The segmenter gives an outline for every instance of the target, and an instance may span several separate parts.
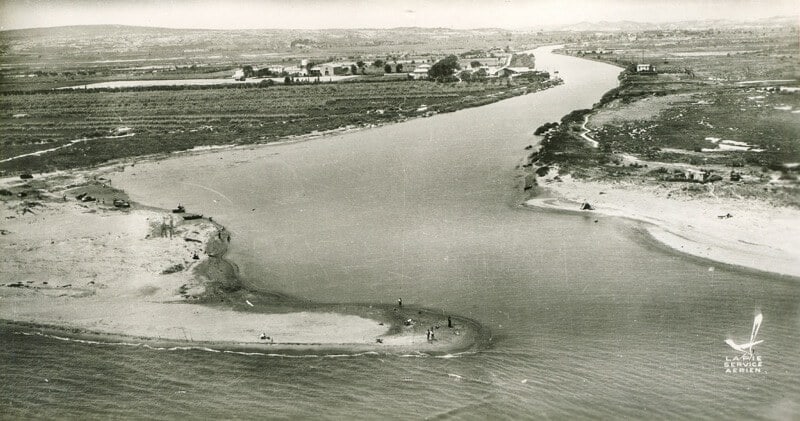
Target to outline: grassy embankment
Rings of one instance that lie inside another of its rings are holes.
[[[628,69],[620,75],[621,86],[607,93],[591,110],[577,110],[563,118],[559,126],[544,133],[541,150],[531,155],[529,163],[540,176],[556,165],[561,174],[568,173],[577,178],[657,184],[678,194],[762,198],[781,205],[800,206],[800,187],[797,181],[800,158],[800,93],[790,88],[798,86],[798,68],[787,64],[787,59],[798,55],[797,45],[789,43],[781,33],[769,38],[747,43],[735,34],[717,33],[713,37],[691,38],[681,43],[665,43],[656,47],[644,36],[633,42],[618,45],[609,40],[601,50],[615,52],[588,57],[612,62]],[[638,74],[630,66],[642,61],[656,64],[658,74]],[[724,42],[727,50],[751,52],[730,54],[717,48]],[[583,51],[568,48],[567,53],[584,56]],[[582,134],[597,142],[595,148]],[[769,82],[749,82],[753,80],[773,80]]]
[[[64,145],[75,139],[86,138],[90,140],[37,156],[29,156],[0,163],[1,172],[34,172],[88,166],[116,159],[185,150],[198,146],[264,143],[292,136],[343,128],[356,128],[482,105],[547,87],[551,83],[543,77],[529,80],[517,79],[512,82],[502,80],[486,83],[441,84],[425,81],[390,80],[383,82],[357,82],[334,84],[281,85],[263,87],[183,89],[140,89],[97,91],[52,91],[45,93],[21,93],[0,95],[0,104],[8,113],[0,117],[3,136],[0,159]],[[118,127],[131,127],[135,136],[110,138],[110,131]]]

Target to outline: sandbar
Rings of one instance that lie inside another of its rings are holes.
[[[236,265],[225,258],[228,245],[236,235],[209,218],[184,219],[191,209],[179,214],[130,202],[125,192],[112,187],[101,171],[83,170],[38,176],[31,180],[8,178],[0,180],[0,266],[0,321],[24,332],[41,331],[105,341],[132,340],[147,344],[179,344],[211,348],[256,350],[273,353],[296,353],[355,352],[447,354],[477,349],[488,341],[490,333],[473,320],[408,304],[314,303],[273,293],[247,290],[241,285]],[[428,340],[427,330],[435,331],[434,340]]]
[[[695,256],[729,265],[782,275],[800,277],[800,209],[776,206],[759,200],[718,197],[700,197],[683,195],[678,191],[667,191],[659,186],[631,181],[610,182],[591,180],[577,180],[568,175],[561,175],[558,182],[551,177],[541,177],[538,181],[549,194],[543,194],[526,201],[525,206],[538,208],[591,213],[600,216],[616,216],[645,222],[646,231],[659,242],[675,250]],[[582,203],[588,203],[595,209],[580,211]]]

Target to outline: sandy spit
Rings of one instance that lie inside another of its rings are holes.
[[[549,197],[541,196],[529,200],[524,204],[529,207],[582,212],[590,212],[599,216],[612,216],[628,218],[645,222],[647,231],[657,240],[675,250],[717,262],[767,272],[800,278],[800,210],[777,207],[755,200],[707,197],[703,198],[678,197],[670,195],[657,187],[623,182],[614,183],[593,181],[576,180],[568,176],[561,182],[548,182],[544,188],[553,194]],[[590,211],[579,211],[583,202],[589,202],[595,209]]]
[[[0,318],[25,331],[42,329],[108,341],[133,337],[148,343],[171,343],[224,348],[259,349],[270,352],[293,351],[316,353],[326,350],[341,352],[357,351],[449,353],[471,349],[488,336],[476,322],[452,315],[453,328],[448,327],[447,315],[425,309],[361,304],[318,304],[237,289],[236,265],[223,259],[230,233],[209,219],[184,220],[181,215],[132,203],[130,208],[115,208],[113,198],[125,197],[124,192],[111,188],[104,179],[77,172],[28,181],[8,178],[0,181],[0,188],[11,192],[0,199]],[[85,191],[98,200],[83,202],[75,197]],[[426,330],[434,328],[437,340],[427,341]]]

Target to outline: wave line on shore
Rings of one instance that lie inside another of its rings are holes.
[[[124,346],[148,349],[148,350],[173,352],[178,351],[199,351],[213,353],[230,354],[248,356],[287,358],[343,358],[389,356],[395,356],[401,358],[424,358],[428,357],[437,358],[457,358],[463,355],[475,354],[475,352],[468,351],[452,354],[447,354],[439,356],[427,354],[422,352],[411,354],[399,354],[387,353],[383,354],[375,351],[368,351],[358,352],[351,354],[290,354],[247,351],[240,351],[221,349],[217,349],[201,346],[160,346],[152,345],[142,342],[108,342],[67,337],[37,332],[14,331],[13,334],[27,336],[37,336],[67,342],[73,342],[88,345],[115,346]]]
[[[182,181],[181,184],[183,184],[195,187],[201,188],[216,194],[228,201],[229,203],[233,204],[234,202],[229,198],[220,192],[205,186],[193,183],[185,182]]]

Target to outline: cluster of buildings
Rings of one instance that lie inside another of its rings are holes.
[[[263,68],[252,68],[254,74],[259,75],[302,77],[329,76],[339,76],[352,75],[358,73],[358,68],[355,62],[334,62],[315,65],[309,63],[308,59],[302,59],[299,65],[291,66],[270,66]],[[237,80],[244,80],[247,76],[244,69],[240,68],[235,71],[233,78]]]
[[[302,59],[299,66],[275,66],[267,67],[268,74],[274,76],[309,77],[347,76],[358,74],[363,71],[355,62],[331,62],[319,64],[310,64],[307,59]],[[479,67],[466,66],[460,71],[467,71],[473,73],[481,72],[486,77],[511,77],[534,72],[534,68],[524,67],[494,66],[483,65]],[[409,79],[418,80],[427,79],[432,65],[425,63],[416,63],[412,61],[390,62],[385,64],[392,73],[406,73]],[[237,69],[232,77],[237,80],[244,80],[248,76],[244,69]],[[254,74],[260,74],[260,68],[252,68]],[[371,66],[371,64],[361,64],[365,66]]]

